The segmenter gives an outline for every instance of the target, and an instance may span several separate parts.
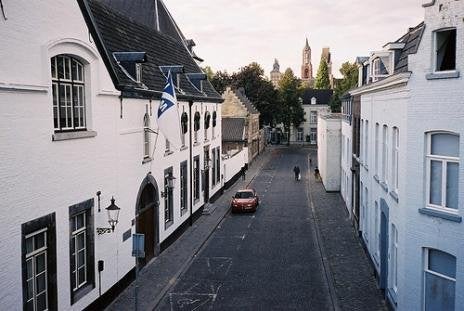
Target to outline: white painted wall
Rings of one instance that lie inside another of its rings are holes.
[[[351,218],[352,210],[352,174],[351,170],[352,160],[352,127],[348,120],[342,119],[341,124],[341,178],[340,183],[341,195],[345,203],[347,209]]]
[[[22,304],[21,251],[21,224],[56,211],[57,248],[58,306],[60,310],[74,309],[81,310],[98,297],[98,287],[70,307],[69,241],[69,206],[97,196],[96,192],[101,191],[102,213],[97,213],[94,206],[94,227],[107,227],[107,216],[104,209],[113,195],[121,210],[118,223],[113,234],[95,235],[95,261],[105,260],[105,269],[102,274],[102,293],[106,291],[134,267],[134,260],[131,256],[131,240],[122,243],[122,233],[129,229],[136,231],[131,222],[135,218],[136,198],[141,182],[149,171],[153,174],[161,191],[163,186],[164,169],[172,166],[176,178],[174,193],[174,224],[166,230],[163,225],[158,226],[160,242],[164,240],[188,218],[189,214],[180,217],[179,163],[189,158],[189,149],[165,155],[164,137],[160,135],[153,153],[153,161],[143,164],[143,118],[148,100],[123,99],[123,119],[120,118],[119,92],[115,89],[93,42],[89,40],[89,34],[76,1],[59,0],[34,2],[23,0],[7,2],[8,21],[1,21],[0,34],[2,45],[0,52],[0,145],[5,147],[0,148],[0,194],[1,198],[0,232],[4,238],[4,243],[0,243],[0,252],[9,255],[2,258],[0,273],[0,303],[4,308],[20,309]],[[86,96],[88,129],[97,132],[97,136],[92,138],[52,142],[53,123],[50,66],[50,57],[63,53],[74,55],[86,60]],[[218,110],[218,123],[215,137],[205,143],[203,139],[203,128],[199,133],[201,143],[193,149],[193,156],[200,154],[200,166],[203,167],[203,147],[209,145],[211,149],[221,146],[221,105],[205,103],[194,103],[194,111]],[[151,128],[156,129],[156,114],[158,102],[154,101],[151,105]],[[164,203],[161,199],[159,223],[164,224]],[[194,207],[194,212],[204,204],[202,195]],[[211,196],[220,189],[220,184],[209,191]],[[188,109],[188,104],[181,102],[178,109]],[[156,137],[154,133],[151,138],[154,144]]]
[[[248,163],[248,148],[246,147],[239,152],[235,154],[231,157],[223,157],[222,161],[223,165],[224,183],[225,183],[231,180],[236,174],[240,172],[241,168],[247,163]]]
[[[323,183],[326,191],[340,191],[340,181],[341,171],[340,167],[341,153],[341,116],[333,114],[323,117],[322,116],[318,118],[318,166]]]

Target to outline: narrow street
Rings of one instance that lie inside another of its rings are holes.
[[[209,240],[174,286],[168,292],[158,307],[162,310],[334,310],[325,270],[323,265],[308,194],[309,182],[307,174],[308,149],[274,149],[271,159],[250,185],[260,193],[261,204],[255,214],[228,214],[218,227]],[[292,169],[297,164],[303,172],[301,182],[294,181]]]

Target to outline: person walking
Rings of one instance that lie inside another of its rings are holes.
[[[246,169],[244,165],[241,169],[241,172],[242,180],[245,180],[246,178]]]
[[[297,181],[299,180],[300,170],[299,166],[295,166],[293,170],[295,176],[295,180]]]

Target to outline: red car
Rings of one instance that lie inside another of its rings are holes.
[[[245,190],[240,190],[236,192],[236,194],[232,197],[231,208],[233,213],[238,212],[244,212],[246,211],[255,212],[259,204],[259,197],[254,189],[243,189]]]

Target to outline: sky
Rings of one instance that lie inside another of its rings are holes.
[[[340,76],[338,69],[343,62],[355,60],[356,56],[368,56],[371,51],[380,50],[386,43],[394,41],[423,20],[424,12],[422,6],[427,0],[250,0],[163,0],[186,38],[192,38],[197,45],[194,49],[197,55],[206,60],[201,66],[210,66],[214,71],[226,70],[230,73],[236,71],[252,62],[259,62],[268,77],[276,57],[279,61],[282,73],[289,66],[299,77],[301,72],[302,52],[306,38],[308,38],[312,53],[313,72],[315,76],[323,47],[330,47],[333,64],[333,73],[336,77]]]

